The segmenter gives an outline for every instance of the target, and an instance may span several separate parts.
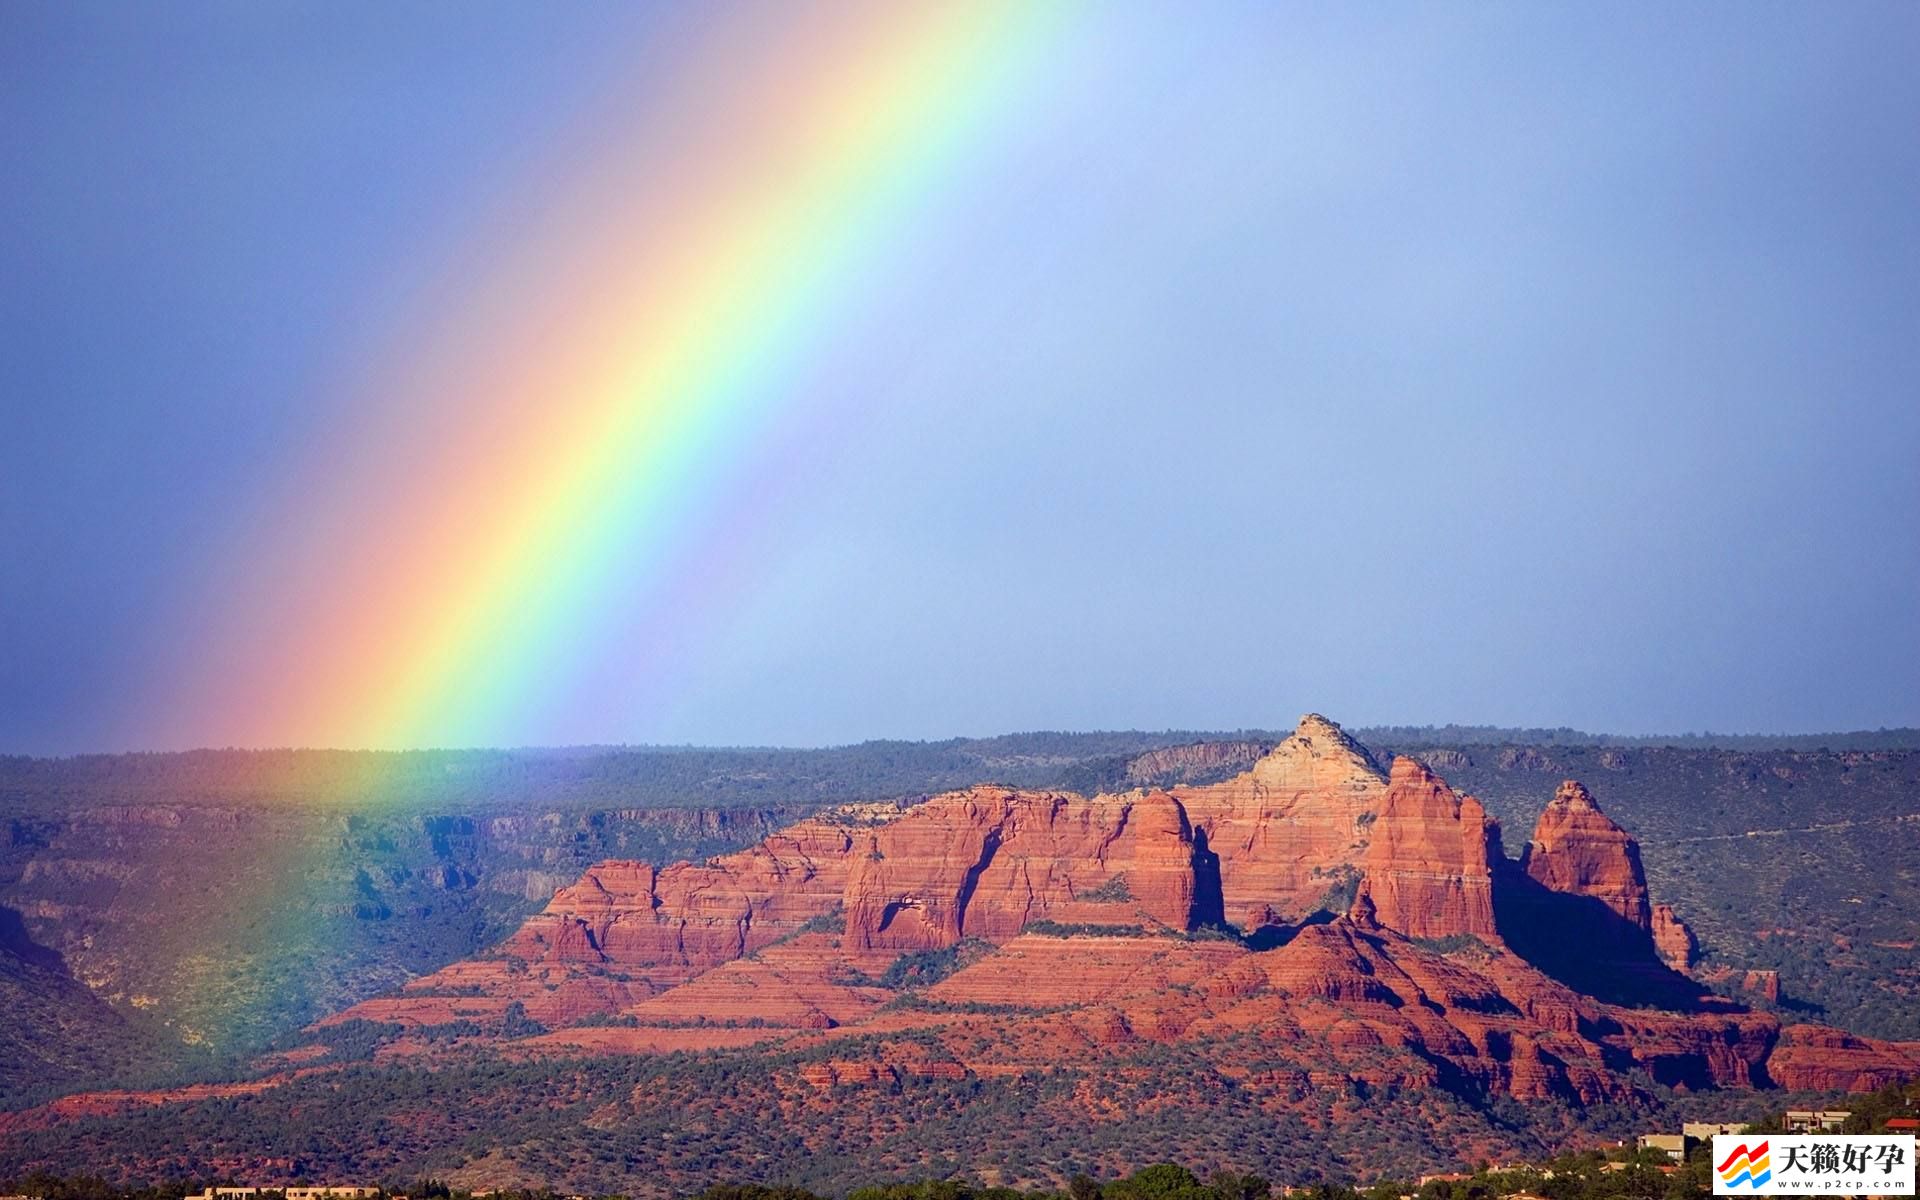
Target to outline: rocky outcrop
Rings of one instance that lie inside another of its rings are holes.
[[[1770,1004],[1779,1004],[1782,998],[1782,994],[1779,974],[1777,970],[1751,970],[1744,973],[1743,990],[1757,995]]]
[[[1215,971],[1246,957],[1239,947],[1222,940],[1192,942],[1158,935],[1070,937],[1027,934],[1004,943],[997,951],[928,990],[930,1000],[953,1005],[999,1005],[1025,1008],[1064,1009],[1109,1002],[1127,996],[1192,987]]]
[[[1534,833],[1517,862],[1499,864],[1495,898],[1496,918],[1506,943],[1538,968],[1577,991],[1617,1004],[1687,1010],[1698,1006],[1703,990],[1663,958],[1654,940],[1654,918],[1637,842],[1600,809],[1585,787],[1573,780],[1564,780],[1536,822]],[[1667,908],[1661,929],[1667,951],[1685,957],[1684,928]]]
[[[1159,788],[1182,784],[1204,784],[1243,772],[1272,750],[1272,743],[1248,741],[1215,741],[1169,747],[1147,752],[1129,761],[1126,770],[1127,781],[1132,786]]]
[[[1665,1087],[1854,1086],[1894,1077],[1920,1050],[1809,1028],[1783,1035],[1778,1018],[1714,995],[1668,968],[1691,958],[1691,936],[1669,907],[1650,904],[1637,846],[1577,782],[1562,783],[1518,861],[1505,857],[1498,822],[1419,761],[1398,757],[1387,776],[1335,726],[1309,715],[1290,738],[1225,785],[1097,796],[978,787],[933,797],[909,808],[848,809],[800,823],[737,855],[661,868],[623,859],[597,864],[491,955],[459,964],[345,1014],[402,1025],[420,1054],[457,1021],[504,1031],[517,1005],[551,1032],[513,1039],[514,1054],[653,1053],[763,1044],[801,1050],[850,1036],[890,1045],[857,1071],[834,1058],[807,1078],[823,1088],[897,1081],[938,1041],[942,1071],[989,1075],[1052,1069],[1151,1043],[1192,1044],[1243,1037],[1285,1049],[1291,1088],[1440,1089],[1464,1096],[1611,1102],[1642,1099],[1645,1078]],[[1258,918],[1254,937],[1193,935],[1225,911]],[[1334,880],[1354,887],[1342,914],[1305,917]],[[905,979],[918,980],[911,1004],[897,1002]]]
[[[1637,843],[1601,810],[1581,783],[1566,779],[1539,818],[1532,837],[1520,856],[1520,869],[1543,886],[1555,892],[1590,897],[1605,905],[1630,925],[1644,932],[1651,929],[1651,907]]]
[[[1781,979],[1776,969],[1753,969],[1743,970],[1721,966],[1700,971],[1696,978],[1725,992],[1729,990],[1757,998],[1770,1005],[1778,1005],[1782,999]]]
[[[836,938],[827,933],[810,933],[722,965],[681,986],[624,1008],[624,1013],[645,1024],[770,1026],[800,1029],[824,1029],[863,1020],[897,994],[850,970]]]
[[[1782,1029],[1777,1046],[1767,1061],[1767,1071],[1777,1085],[1794,1090],[1868,1092],[1920,1075],[1920,1043],[1895,1043],[1863,1038],[1823,1026],[1797,1025]]]
[[[367,1000],[325,1019],[325,1025],[358,1018],[411,1026],[432,1026],[458,1020],[497,1021],[515,1001],[535,1020],[554,1027],[623,1008],[797,933],[811,921],[827,921],[841,906],[856,847],[864,851],[872,831],[902,814],[894,805],[852,805],[799,822],[746,850],[697,864],[683,862],[660,868],[639,861],[613,860],[594,865],[490,953],[454,964],[407,984],[400,995]]]
[[[1207,848],[1219,856],[1225,919],[1248,930],[1294,922],[1323,906],[1333,878],[1365,856],[1370,824],[1385,798],[1387,780],[1367,751],[1324,716],[1309,714],[1301,718],[1294,733],[1235,778],[1210,786],[1172,789]]]
[[[529,963],[585,963],[619,968],[656,986],[671,986],[796,931],[803,923],[831,912],[840,902],[848,877],[858,829],[841,816],[805,820],[749,849],[702,864],[681,863],[659,870],[641,862],[613,861],[591,867],[579,882],[556,893],[544,912],[529,920],[501,949]]]
[[[1519,861],[1503,856],[1497,824],[1426,766],[1399,760],[1387,777],[1331,723],[1309,716],[1292,737],[1226,784],[1093,797],[982,787],[869,811],[849,808],[784,829],[748,851],[656,868],[640,842],[581,842],[604,860],[583,871],[567,851],[481,872],[461,840],[522,834],[504,817],[418,820],[433,861],[406,868],[422,905],[479,890],[521,898],[564,876],[546,909],[492,949],[341,1014],[379,1024],[327,1032],[268,1061],[245,1089],[272,1090],[290,1070],[349,1071],[376,1086],[303,1091],[301,1122],[318,1130],[432,1127],[412,1090],[380,1086],[382,1070],[516,1062],[514,1111],[571,1110],[595,1128],[663,1149],[655,1162],[707,1162],[708,1145],[750,1140],[770,1112],[832,1125],[796,1154],[899,1133],[902,1091],[915,1079],[963,1081],[942,1103],[995,1095],[994,1081],[1043,1079],[1063,1130],[1139,1112],[1226,1111],[1236,1125],[1301,1118],[1323,1129],[1373,1132],[1351,1162],[1378,1151],[1379,1135],[1446,1111],[1449,1153],[1481,1155],[1455,1133],[1462,1114],[1520,1112],[1503,1099],[1542,1100],[1556,1138],[1576,1105],[1656,1105],[1674,1089],[1870,1089],[1920,1072],[1920,1045],[1876,1041],[1755,1011],[1779,986],[1772,973],[1675,975],[1692,957],[1692,938],[1671,908],[1650,905],[1633,841],[1575,784],[1562,785]],[[192,1090],[79,1098],[0,1119],[0,1135],[141,1108],[145,1141],[179,1155],[180,1134],[216,1128],[186,1112],[170,1127],[162,1110],[217,1097],[240,1106],[248,1094]],[[37,906],[73,904],[139,880],[106,857],[71,855],[32,867]],[[0,979],[59,963],[0,914]],[[203,838],[206,825],[185,809],[115,814],[137,841],[173,830]],[[676,1055],[634,1070],[579,1070],[581,1055]],[[401,881],[368,858],[369,880],[346,886],[384,904]],[[44,1143],[48,1163],[80,1137],[99,1145],[119,1131],[105,1126]],[[58,998],[36,974],[10,991],[16,1004]],[[1202,927],[1230,903],[1251,937]],[[1691,1098],[1731,1116],[1752,1097]],[[352,1102],[347,1122],[324,1125],[332,1094]],[[1700,980],[1753,990],[1729,997],[1701,993]],[[1506,1129],[1523,1141],[1549,1131],[1522,1121]],[[6,836],[20,844],[42,835],[16,822]],[[346,824],[333,835],[360,844],[369,831]],[[254,1110],[277,1120],[283,1095]]]
[[[969,1070],[980,1075],[1130,1052],[1143,1043],[1201,1045],[1254,1035],[1258,1044],[1281,1047],[1314,1088],[1443,1089],[1472,1097],[1558,1098],[1592,1102],[1644,1099],[1635,1070],[1668,1087],[1747,1087],[1764,1085],[1778,1026],[1774,1018],[1730,1005],[1689,1014],[1613,1008],[1570,990],[1498,947],[1468,945],[1447,954],[1384,929],[1338,919],[1302,928],[1283,947],[1256,953],[1230,943],[1145,937],[1019,937],[927,991],[928,1006],[832,1032],[832,1037],[942,1029]],[[1905,1048],[1860,1043],[1858,1069],[1878,1070],[1904,1061]],[[1021,1012],[1017,1025],[991,1014],[1010,1005]],[[952,1023],[971,1021],[957,1037]]]
[[[874,832],[852,865],[846,888],[847,938],[858,951],[888,955],[951,946],[968,936],[999,942],[1017,936],[1028,923],[1054,917],[1067,907],[1093,901],[1116,909],[1114,920],[1127,921],[1132,914],[1178,931],[1193,927],[1201,898],[1196,892],[1196,844],[1181,805],[1164,792],[1120,798],[975,789],[929,800],[909,817]]]
[[[1413,757],[1437,773],[1443,773],[1473,766],[1472,756],[1463,750],[1443,748],[1435,748],[1411,752],[1409,756]]]
[[[596,864],[488,956],[452,965],[408,985],[400,996],[369,1000],[327,1020],[362,1018],[416,1027],[499,1018],[511,1001],[548,1026],[627,1009],[814,927],[844,932],[851,966],[878,971],[903,953],[946,948],[970,937],[1001,943],[1041,920],[1186,930],[1219,916],[1218,862],[1197,843],[1180,804],[1166,793],[1088,799],[1074,795],[981,788],[939,796],[906,810],[888,805],[854,806],[803,821],[745,851],[701,863],[658,867],[623,859]],[[759,978],[745,970],[723,980]]]
[[[1651,914],[1651,933],[1656,951],[1663,962],[1673,970],[1683,972],[1692,966],[1698,954],[1697,942],[1691,928],[1677,916],[1672,906],[1664,903],[1654,905]]]
[[[1409,757],[1396,758],[1364,862],[1364,870],[1354,911],[1382,927],[1415,938],[1477,937],[1490,942],[1498,941],[1493,902],[1493,863],[1503,858],[1498,826],[1473,796],[1459,797],[1425,766]]]

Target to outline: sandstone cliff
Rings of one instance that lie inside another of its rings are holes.
[[[1668,907],[1661,928],[1664,948],[1655,942],[1654,917],[1637,842],[1603,812],[1583,784],[1565,779],[1539,817],[1531,839],[1516,864],[1503,864],[1496,899],[1496,918],[1509,945],[1541,969],[1581,992],[1618,1003],[1685,1009],[1697,1003],[1702,989],[1672,965],[1683,926]]]
[[[841,906],[856,847],[865,848],[869,833],[902,813],[895,805],[846,806],[796,823],[748,849],[697,864],[684,862],[658,869],[646,863],[620,859],[596,864],[491,952],[444,968],[407,984],[400,995],[369,999],[326,1019],[325,1025],[355,1019],[428,1027],[456,1021],[497,1021],[509,1003],[519,1002],[533,1019],[552,1025],[610,1013],[799,932],[810,921],[826,918]]]
[[[1519,863],[1524,872],[1550,890],[1595,898],[1639,930],[1650,931],[1652,922],[1646,882],[1637,844],[1625,831],[1602,812],[1583,785],[1573,779],[1563,782],[1539,819],[1529,844],[1523,848]]]
[[[1459,797],[1424,765],[1410,758],[1396,758],[1383,802],[1374,825],[1356,905],[1381,926],[1415,938],[1477,937],[1491,943],[1499,939],[1494,913],[1493,863],[1503,857],[1498,826],[1473,797]]]
[[[1667,968],[1690,957],[1690,934],[1669,907],[1651,905],[1635,841],[1574,781],[1561,785],[1519,861],[1505,857],[1498,822],[1417,760],[1396,758],[1388,777],[1331,722],[1309,715],[1290,738],[1223,785],[1092,797],[979,786],[902,806],[841,809],[797,824],[736,855],[660,868],[624,859],[597,864],[496,950],[342,1013],[417,1029],[469,1021],[502,1038],[515,1003],[551,1031],[508,1042],[518,1054],[647,1053],[766,1044],[796,1051],[851,1036],[882,1038],[883,1050],[809,1067],[817,1086],[894,1082],[913,1073],[960,1077],[1070,1066],[1137,1043],[1204,1044],[1249,1033],[1285,1051],[1303,1086],[1442,1088],[1462,1095],[1618,1101],[1641,1095],[1634,1072],[1674,1087],[1867,1086],[1920,1062],[1920,1048],[1796,1026],[1715,996]],[[1341,878],[1358,878],[1343,915],[1325,911],[1324,894]],[[408,1034],[380,1049],[384,1057],[431,1051],[431,1036]],[[1206,928],[1236,914],[1263,927],[1253,938]]]
[[[1295,922],[1318,908],[1335,881],[1361,861],[1367,847],[1369,826],[1385,799],[1386,779],[1366,750],[1325,717],[1311,713],[1302,718],[1293,734],[1235,778],[1210,786],[1172,789],[1207,848],[1219,855],[1225,919],[1247,930]]]
[[[805,820],[747,850],[701,864],[679,863],[659,871],[641,862],[609,862],[594,867],[576,884],[557,892],[543,913],[529,920],[503,947],[526,961],[583,962],[624,966],[653,986],[676,983],[777,940],[836,907],[844,891],[856,842],[855,827],[836,817]]]
[[[1127,763],[1125,774],[1129,785],[1152,788],[1184,784],[1204,784],[1242,773],[1272,750],[1273,743],[1248,741],[1212,741],[1163,748],[1139,755]]]
[[[1651,932],[1656,950],[1663,962],[1676,971],[1684,972],[1694,964],[1698,949],[1695,937],[1689,926],[1677,916],[1672,906],[1662,903],[1653,906],[1651,916]]]
[[[976,789],[931,799],[909,817],[876,830],[851,866],[846,885],[846,935],[857,950],[887,954],[950,946],[969,936],[1000,942],[1017,935],[1029,922],[1062,916],[1068,907],[1093,896],[1119,908],[1118,921],[1132,912],[1172,929],[1187,930],[1196,922],[1196,848],[1184,810],[1165,792],[1117,799]]]

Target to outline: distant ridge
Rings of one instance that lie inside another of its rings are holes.
[[[1904,727],[1867,730],[1780,734],[1733,734],[1712,732],[1634,735],[1590,733],[1565,727],[1551,729],[1448,724],[1437,726],[1381,726],[1356,729],[1353,734],[1368,745],[1388,745],[1400,748],[1469,745],[1528,745],[1612,747],[1626,748],[1659,747],[1753,751],[1781,750],[1802,751],[1867,751],[1920,749],[1920,729]]]
[[[98,803],[330,803],[345,800],[406,808],[478,810],[519,807],[532,798],[558,808],[704,806],[759,808],[932,793],[985,781],[1017,787],[1060,787],[1086,794],[1154,783],[1217,781],[1285,739],[1292,730],[1040,731],[928,741],[882,740],[817,748],[616,746],[388,751],[320,749],[209,749],[89,754],[57,757],[0,754],[0,804],[18,811],[45,811]],[[1453,725],[1355,727],[1350,735],[1384,763],[1395,753],[1470,747],[1876,753],[1920,751],[1920,728],[1797,734],[1600,735],[1568,729]],[[1161,761],[1136,761],[1162,750]]]
[[[449,763],[480,763],[510,760],[585,760],[615,758],[828,756],[893,750],[916,755],[948,754],[959,758],[1024,762],[1048,758],[1076,759],[1216,743],[1280,743],[1291,730],[1242,728],[1230,730],[1039,730],[939,739],[878,739],[807,747],[748,744],[591,744],[544,746],[423,748],[406,750],[361,750],[324,747],[203,747],[175,750],[96,751],[50,755],[0,751],[0,782],[21,779],[55,764],[101,776],[222,762],[254,764],[254,769],[298,759],[332,764],[337,771],[353,764],[380,764],[384,769],[430,773]],[[1486,745],[1813,751],[1920,750],[1920,727],[1776,734],[1701,732],[1638,734],[1594,733],[1567,727],[1512,727],[1450,724],[1351,726],[1350,737],[1370,747],[1411,748]]]

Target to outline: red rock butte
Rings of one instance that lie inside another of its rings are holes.
[[[380,1057],[427,1052],[415,1030],[470,1020],[515,1054],[641,1053],[760,1044],[794,1048],[858,1036],[933,1035],[897,1041],[877,1062],[864,1052],[812,1067],[821,1086],[922,1074],[1003,1074],[1077,1062],[1140,1042],[1192,1042],[1248,1034],[1291,1046],[1312,1078],[1538,1098],[1629,1099],[1643,1088],[1635,1073],[1679,1087],[1871,1088],[1920,1071],[1920,1044],[1880,1042],[1799,1024],[1713,996],[1683,974],[1697,951],[1692,934],[1670,906],[1651,903],[1637,844],[1572,780],[1549,801],[1517,862],[1504,854],[1499,822],[1420,763],[1399,757],[1387,773],[1331,720],[1308,714],[1292,735],[1222,783],[1095,796],[976,787],[907,803],[852,805],[819,813],[745,850],[700,864],[597,863],[498,947],[327,1019],[326,1025],[359,1018],[401,1026]],[[1178,765],[1245,762],[1251,752],[1235,748],[1164,757]],[[507,1014],[516,1004],[551,1032],[508,1040]],[[1617,997],[1579,974],[1594,965]],[[899,984],[930,979],[906,1005]]]
[[[1652,929],[1652,915],[1637,842],[1599,809],[1584,786],[1575,780],[1564,781],[1540,817],[1532,839],[1520,855],[1521,869],[1549,890],[1592,897],[1617,913],[1624,921],[1645,932]]]
[[[1365,858],[1356,905],[1366,904],[1376,924],[1416,938],[1476,937],[1491,942],[1498,941],[1493,899],[1493,863],[1502,857],[1499,827],[1473,796],[1459,796],[1422,764],[1405,757],[1396,759]]]

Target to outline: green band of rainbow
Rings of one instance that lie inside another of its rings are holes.
[[[669,591],[689,565],[689,542],[727,539],[726,529],[694,529],[690,513],[710,512],[788,396],[788,383],[909,236],[918,209],[1023,117],[1076,10],[1071,3],[989,3],[763,8],[729,18],[699,62],[625,112],[618,101],[598,113],[604,129],[580,139],[592,157],[540,195],[546,213],[517,228],[518,246],[495,257],[476,249],[448,290],[460,298],[421,338],[427,348],[387,365],[368,383],[370,426],[316,451],[323,465],[300,474],[286,506],[218,583],[234,598],[219,614],[228,644],[173,701],[204,726],[232,730],[235,744],[392,748],[525,742],[519,721],[625,622],[647,619],[647,596]]]

